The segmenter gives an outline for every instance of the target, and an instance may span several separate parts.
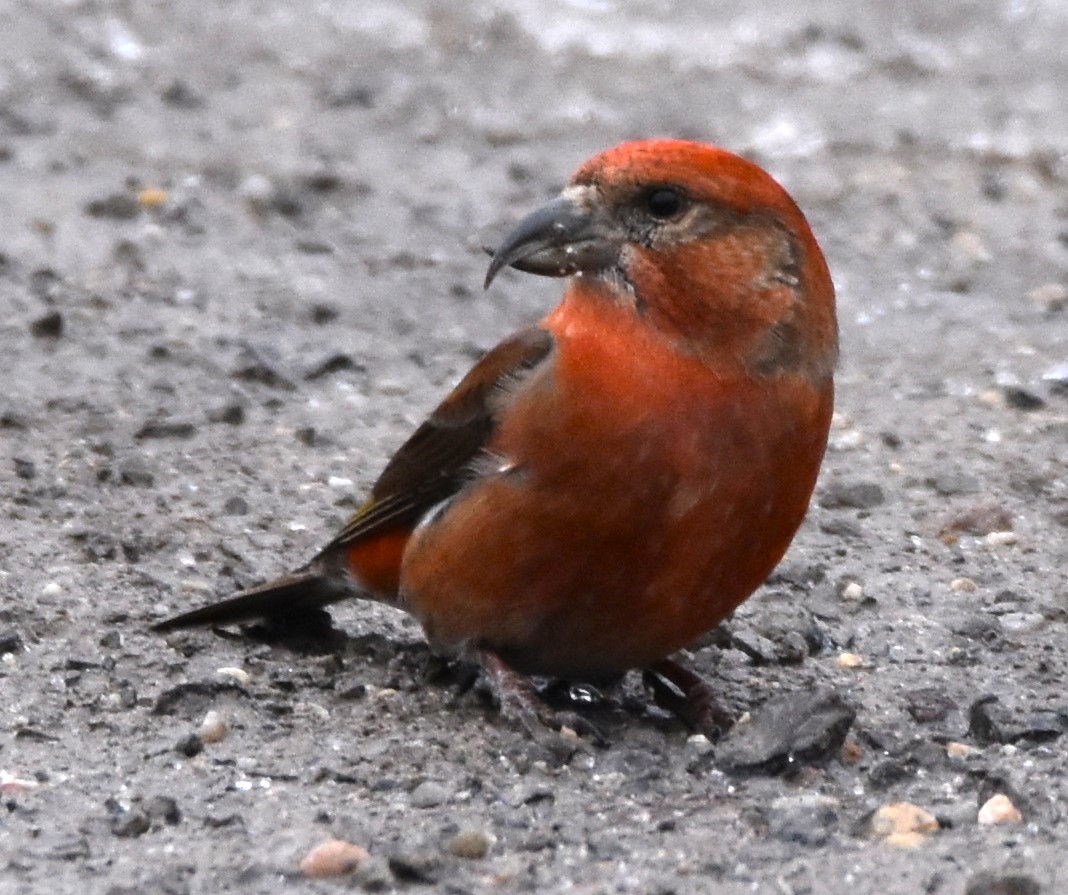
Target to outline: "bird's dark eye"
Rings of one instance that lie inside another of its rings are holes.
[[[662,220],[674,218],[685,210],[687,202],[686,197],[677,189],[670,187],[659,187],[650,191],[645,198],[645,207],[652,217]]]

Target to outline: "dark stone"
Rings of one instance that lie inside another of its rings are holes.
[[[777,659],[776,645],[770,640],[751,630],[741,630],[733,633],[731,640],[731,646],[746,654],[758,665],[775,663]]]
[[[83,861],[88,859],[91,854],[87,837],[78,837],[73,839],[63,840],[48,850],[47,855],[51,859],[66,861]]]
[[[200,737],[194,732],[182,737],[175,745],[174,750],[178,753],[190,758],[194,757],[204,751],[204,744]]]
[[[895,759],[886,759],[875,764],[869,772],[868,777],[871,784],[877,789],[885,789],[913,775],[913,771],[907,764]]]
[[[389,862],[377,856],[373,856],[359,867],[352,877],[353,882],[365,891],[376,892],[392,889],[394,885],[394,879]]]
[[[160,91],[160,98],[166,104],[175,108],[188,109],[199,108],[203,103],[203,98],[185,81],[179,78],[174,78]]]
[[[976,477],[962,473],[942,473],[925,479],[925,484],[943,496],[951,496],[961,494],[973,493],[979,490],[979,483]]]
[[[969,709],[969,732],[982,743],[1011,743],[1012,713],[1002,705],[996,696],[986,695],[973,702]]]
[[[1007,386],[1002,389],[1008,406],[1018,410],[1031,411],[1043,408],[1046,403],[1041,397],[1021,387],[1015,386]]]
[[[264,352],[251,346],[245,346],[242,350],[242,354],[237,366],[231,374],[235,379],[259,383],[268,387],[288,391],[296,391],[296,385],[293,379],[276,360],[270,357]]]
[[[986,695],[975,701],[969,709],[969,732],[982,743],[1014,743],[1021,740],[1048,741],[1058,738],[1068,730],[1068,715],[1050,709],[1025,714],[1015,712],[1000,703],[996,696]]]
[[[180,713],[190,717],[203,714],[220,694],[246,696],[246,692],[239,684],[229,681],[194,681],[177,685],[161,693],[157,698],[152,710],[152,715],[172,715]]]
[[[347,75],[342,77],[321,91],[320,98],[325,105],[331,108],[343,108],[350,107],[369,108],[373,107],[374,97],[373,90],[365,84],[351,80]]]
[[[753,712],[748,722],[737,724],[725,737],[716,753],[716,764],[723,769],[744,772],[781,773],[794,761],[813,762],[825,761],[837,755],[847,733],[855,718],[855,711],[836,693],[824,689],[812,693],[792,692],[773,697]]]
[[[308,380],[316,380],[340,371],[358,369],[357,365],[351,356],[340,352],[329,355],[310,367],[303,377]]]
[[[119,469],[119,480],[122,484],[137,487],[151,487],[154,483],[154,475],[139,461],[131,460],[123,463]]]
[[[38,338],[57,338],[61,336],[64,328],[63,317],[59,311],[53,310],[46,313],[32,322],[30,326],[30,330],[32,335]]]
[[[0,654],[7,653],[15,653],[21,651],[24,647],[24,643],[20,633],[13,628],[8,628],[0,631]]]
[[[435,852],[419,852],[406,854],[396,854],[389,857],[388,864],[390,870],[396,878],[403,882],[430,884],[436,883],[442,868],[442,858]]]
[[[819,505],[825,509],[870,509],[885,503],[885,494],[882,488],[877,483],[860,481],[861,482],[832,482],[822,489],[819,495]]]
[[[107,196],[90,201],[85,207],[85,213],[91,217],[121,220],[130,220],[136,218],[142,209],[137,197],[129,193],[114,193]]]
[[[37,472],[35,463],[30,459],[15,457],[13,461],[16,476],[26,480],[30,480],[36,477]]]
[[[768,836],[784,842],[811,847],[826,845],[832,831],[838,824],[838,813],[828,804],[814,804],[789,808],[772,814],[768,819]]]
[[[837,537],[846,538],[859,538],[863,536],[863,529],[855,522],[846,518],[839,517],[821,521],[819,527],[821,532]]]
[[[223,506],[223,512],[228,515],[246,515],[249,511],[249,506],[246,500],[239,496],[232,496],[226,500]]]
[[[981,643],[996,650],[1002,645],[1004,638],[1004,633],[1001,623],[997,618],[987,615],[976,615],[963,620],[953,627],[953,633],[966,638],[971,641]]]
[[[239,425],[243,423],[245,419],[245,411],[242,405],[235,402],[232,402],[213,409],[208,411],[207,417],[210,422],[217,423],[224,423],[230,425]]]
[[[195,434],[195,428],[194,423],[187,421],[149,420],[135,434],[134,438],[141,439],[172,438],[187,438]]]
[[[137,807],[115,815],[111,822],[111,831],[115,836],[123,838],[136,838],[147,832],[151,827],[151,822],[149,816]]]
[[[955,703],[943,692],[934,688],[922,688],[911,693],[908,699],[908,710],[913,719],[919,723],[931,723],[944,720],[950,710],[955,707]]]
[[[965,895],[1040,895],[1041,887],[1035,879],[1025,874],[1004,874],[988,872],[982,872],[971,877],[966,884]]]
[[[333,306],[321,303],[315,303],[311,309],[311,316],[312,322],[318,325],[324,325],[337,319],[339,315],[339,311]]]
[[[144,811],[151,820],[161,820],[170,825],[175,825],[181,821],[181,814],[175,799],[169,796],[157,795],[147,800],[143,805]]]

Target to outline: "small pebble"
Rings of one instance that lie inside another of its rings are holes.
[[[151,820],[161,820],[170,825],[177,825],[181,820],[181,812],[175,799],[169,796],[158,795],[150,798],[143,804],[143,810]]]
[[[343,875],[357,870],[371,857],[365,848],[342,840],[330,839],[311,849],[300,862],[300,870],[306,876],[312,878],[325,878]]]
[[[232,496],[226,500],[223,506],[223,512],[228,515],[246,515],[249,511],[249,504],[242,496]]]
[[[1045,401],[1033,392],[1020,386],[1012,385],[1003,388],[1006,403],[1015,410],[1030,411],[1041,409],[1045,406]]]
[[[977,590],[977,585],[974,580],[966,577],[952,579],[949,586],[952,591],[970,593]]]
[[[121,812],[112,818],[111,825],[111,830],[114,835],[121,838],[136,838],[147,832],[151,827],[151,821],[147,814],[139,809],[135,808],[130,810]]]
[[[864,595],[863,587],[858,582],[851,582],[845,586],[842,592],[842,597],[847,600],[852,601],[859,601]]]
[[[687,746],[699,754],[703,755],[713,751],[714,747],[708,737],[703,734],[694,734],[687,738]]]
[[[174,748],[176,752],[190,758],[194,757],[202,752],[204,748],[203,742],[199,736],[193,732],[184,736],[176,743]]]
[[[865,661],[861,655],[846,652],[839,655],[835,663],[840,667],[848,669],[857,669],[865,667]]]
[[[1048,313],[1053,313],[1068,308],[1068,286],[1055,282],[1050,282],[1034,288],[1028,294],[1028,298],[1040,309]]]
[[[276,191],[274,185],[266,176],[258,174],[251,174],[244,179],[240,185],[238,191],[240,198],[259,211],[266,211],[275,199]]]
[[[197,732],[198,736],[202,743],[214,743],[221,742],[227,734],[227,725],[223,716],[219,711],[209,710],[204,717]]]
[[[474,860],[483,859],[495,841],[495,837],[491,834],[481,830],[465,830],[456,834],[448,843],[448,852],[457,857]]]
[[[247,685],[251,682],[251,677],[247,671],[239,667],[221,667],[216,670],[216,675],[222,677],[229,678],[242,685]]]
[[[411,806],[419,808],[429,808],[439,806],[448,800],[449,792],[441,785],[432,781],[424,781],[413,790],[410,796]]]
[[[964,895],[1040,895],[1042,890],[1040,884],[1032,877],[1025,874],[1014,873],[1004,874],[989,872],[980,872],[968,880]]]
[[[979,234],[970,230],[957,230],[950,239],[950,244],[959,261],[971,264],[989,263],[993,257]]]
[[[959,742],[952,741],[946,744],[946,753],[948,757],[956,759],[965,759],[978,751],[975,747]]]
[[[147,208],[155,208],[163,205],[168,201],[169,195],[165,190],[157,188],[146,188],[141,190],[137,194],[137,199],[141,206]]]
[[[830,483],[822,489],[819,498],[820,506],[824,509],[871,509],[884,503],[886,499],[884,491],[877,483],[865,481],[854,481],[844,482],[838,481]]]
[[[1033,633],[1045,627],[1047,621],[1043,613],[1013,612],[1002,614],[999,619],[1002,629],[1008,634],[1019,635]]]
[[[1012,531],[994,531],[987,534],[984,539],[987,544],[992,547],[1005,546],[1011,546],[1018,543],[1018,536],[1016,532]]]
[[[31,480],[36,477],[37,473],[36,465],[31,459],[15,457],[13,462],[15,473],[19,478],[26,480]]]
[[[62,587],[58,582],[52,581],[47,583],[41,588],[41,596],[51,597],[60,595],[63,591]]]
[[[32,322],[30,327],[32,335],[38,338],[57,338],[61,336],[63,332],[63,318],[60,312],[54,310],[46,313]]]
[[[907,802],[896,802],[879,808],[872,817],[869,826],[871,838],[880,839],[887,844],[900,847],[915,847],[922,844],[927,834],[933,833],[939,829],[939,823],[933,815],[917,805]]]
[[[864,748],[854,737],[847,737],[842,746],[841,751],[841,760],[845,765],[852,766],[857,764],[864,756]]]
[[[980,807],[977,819],[980,825],[995,825],[1018,824],[1023,822],[1023,817],[1021,812],[1006,795],[999,793],[993,796]]]

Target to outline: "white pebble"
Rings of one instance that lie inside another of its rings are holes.
[[[712,751],[714,747],[708,737],[703,734],[695,734],[688,737],[686,742],[688,746],[699,754],[703,755]]]
[[[978,823],[982,825],[993,825],[1018,824],[1023,822],[1023,817],[1021,812],[1006,795],[1000,793],[993,796],[980,807],[978,814]]]
[[[222,714],[214,710],[209,710],[204,717],[197,732],[201,741],[207,744],[221,742],[227,734],[227,724]]]
[[[41,595],[46,597],[59,596],[63,591],[62,587],[57,581],[50,581],[43,586],[41,590]]]
[[[251,679],[250,673],[239,667],[233,667],[228,666],[216,669],[216,675],[222,677],[227,677],[244,686],[249,684]]]
[[[1018,543],[1018,537],[1015,531],[995,531],[987,534],[985,538],[986,543],[990,546],[1011,546]]]
[[[862,586],[858,583],[854,581],[846,585],[842,592],[842,597],[847,600],[852,601],[859,601],[864,595],[864,591]]]
[[[960,577],[952,580],[949,585],[951,590],[957,592],[974,592],[977,588],[976,582],[972,579],[965,577]]]

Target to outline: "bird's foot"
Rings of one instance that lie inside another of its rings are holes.
[[[670,659],[666,659],[649,666],[643,673],[643,681],[652,689],[656,703],[674,714],[691,729],[703,734],[714,742],[727,732],[734,724],[734,716],[720,700],[712,686],[693,671]]]
[[[503,715],[518,721],[536,741],[556,752],[563,746],[571,753],[581,746],[580,735],[601,746],[607,745],[607,739],[599,728],[578,713],[553,709],[539,695],[529,679],[508,665],[497,653],[484,649],[478,652],[480,666]]]

